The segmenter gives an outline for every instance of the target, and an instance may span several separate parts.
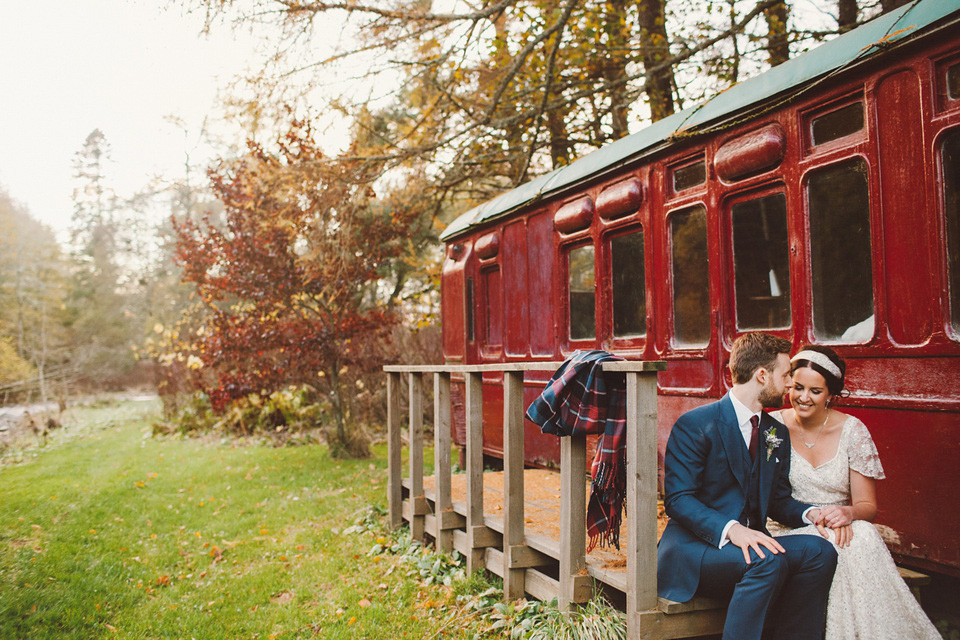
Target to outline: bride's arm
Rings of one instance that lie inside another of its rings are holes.
[[[851,491],[851,520],[865,520],[871,522],[875,519],[878,510],[876,496],[876,479],[865,476],[851,469],[850,473]]]
[[[851,524],[854,520],[864,520],[872,522],[875,518],[877,513],[876,492],[876,480],[851,469],[850,474],[851,506],[832,506],[824,507],[821,511],[821,522],[831,528],[839,527]]]

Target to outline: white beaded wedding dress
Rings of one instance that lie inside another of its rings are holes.
[[[940,635],[901,578],[880,534],[871,522],[859,520],[853,522],[853,538],[849,546],[838,550],[838,564],[829,596],[826,624],[826,640],[941,640]],[[850,468],[870,478],[883,479],[884,475],[876,447],[865,425],[857,418],[849,415],[843,424],[836,457],[816,468],[794,451],[791,460],[790,479],[794,497],[800,501],[819,506],[850,505]],[[814,526],[790,530],[774,524],[770,528],[772,535],[819,534]],[[783,422],[780,412],[773,412],[773,416]]]

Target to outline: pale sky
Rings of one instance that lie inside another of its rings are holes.
[[[195,146],[204,115],[214,113],[216,92],[253,62],[254,39],[245,34],[238,36],[223,27],[211,39],[200,35],[201,15],[186,15],[179,7],[164,9],[167,0],[0,0],[0,184],[14,200],[26,206],[33,216],[60,231],[68,226],[72,210],[73,158],[90,132],[99,127],[111,145],[113,164],[105,170],[121,195],[130,195],[155,175],[182,176],[185,149],[192,149],[195,158],[206,150]],[[191,137],[163,119],[171,114],[184,120]]]
[[[238,73],[259,67],[255,49],[265,42],[245,32],[236,35],[223,25],[209,37],[201,36],[202,16],[185,14],[177,3],[166,0],[0,0],[0,187],[39,219],[63,234],[72,214],[73,160],[88,135],[99,127],[111,146],[113,163],[104,172],[120,196],[130,196],[156,176],[181,177],[187,149],[195,165],[213,156],[213,151],[197,143],[204,117],[221,118],[215,97]],[[317,34],[316,47],[332,47],[341,36],[339,26],[324,24],[330,33]],[[238,147],[242,142],[242,132],[222,122],[217,129]],[[330,122],[316,128],[327,136],[345,138],[345,126]],[[343,71],[331,73],[330,85],[348,81],[359,74]],[[164,119],[173,115],[184,121],[189,135]],[[331,152],[343,146],[345,140],[320,140]],[[795,10],[813,9],[824,0],[799,2]],[[377,61],[365,60],[353,68],[362,70]]]

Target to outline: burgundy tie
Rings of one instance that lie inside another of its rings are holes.
[[[757,456],[758,440],[758,436],[760,416],[758,414],[751,416],[750,421],[752,427],[749,445],[748,449],[752,460],[755,461]]]

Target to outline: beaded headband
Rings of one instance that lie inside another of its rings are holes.
[[[825,355],[819,352],[810,350],[803,350],[794,355],[791,359],[792,362],[803,359],[818,365],[834,376],[838,380],[843,380],[843,375],[838,366],[834,363]]]

